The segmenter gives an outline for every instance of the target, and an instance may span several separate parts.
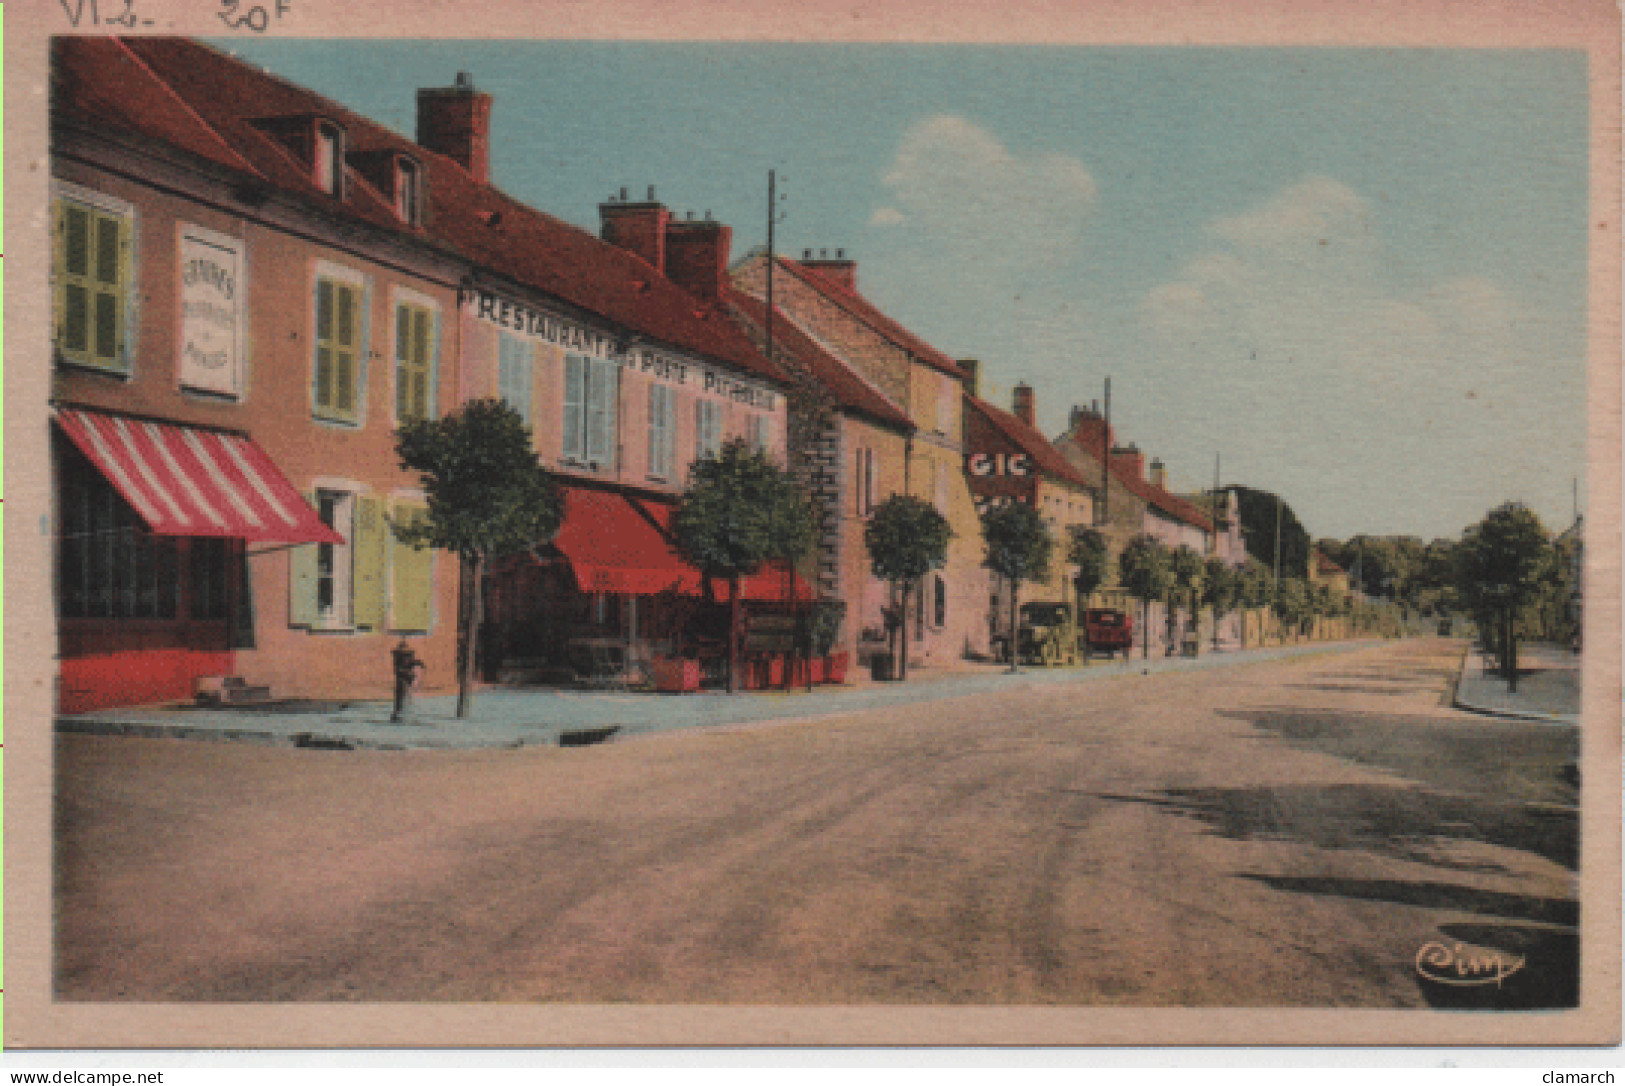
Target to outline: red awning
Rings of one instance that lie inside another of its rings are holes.
[[[662,502],[625,496],[616,492],[566,486],[563,490],[565,520],[552,545],[569,561],[581,591],[649,595],[672,591],[689,597],[703,594],[701,575],[679,555],[668,532],[674,508]],[[784,562],[771,563],[741,581],[741,600],[752,602],[783,602],[792,598],[805,602],[815,598],[805,580],[789,572]],[[731,599],[726,581],[712,578],[713,598],[725,603]]]
[[[252,440],[239,435],[92,411],[60,409],[55,417],[63,432],[120,493],[154,534],[166,536],[214,536],[270,543],[344,542],[343,537],[323,523],[272,461]]]
[[[699,592],[699,574],[682,560],[661,530],[619,493],[572,487],[563,487],[564,519],[553,545],[569,561],[582,591],[648,595],[670,590],[691,594]]]

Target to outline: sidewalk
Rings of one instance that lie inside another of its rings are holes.
[[[1349,649],[1379,642],[1341,642],[1222,652],[1199,657],[1097,662],[1087,667],[1049,669],[1027,668],[1012,676],[1002,664],[913,670],[905,683],[876,683],[865,678],[848,685],[794,691],[671,695],[573,690],[485,688],[476,692],[470,719],[456,719],[454,695],[417,699],[414,723],[390,724],[390,705],[384,702],[312,702],[226,708],[195,708],[183,705],[113,709],[56,718],[58,732],[217,740],[344,749],[469,749],[574,744],[685,729],[801,719],[938,701],[1046,683],[1083,683],[1125,676],[1207,668]]]
[[[1580,677],[1582,657],[1558,646],[1533,644],[1518,646],[1518,691],[1514,694],[1509,692],[1507,682],[1497,674],[1494,658],[1474,646],[1468,648],[1459,674],[1454,700],[1456,708],[1489,715],[1572,725],[1580,723]]]

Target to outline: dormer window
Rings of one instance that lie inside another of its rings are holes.
[[[342,185],[344,154],[342,129],[330,122],[318,121],[316,125],[313,159],[315,185],[322,191],[341,199],[343,195]]]
[[[394,194],[394,206],[397,217],[406,225],[417,225],[420,221],[421,197],[420,165],[409,158],[402,156],[395,159]]]

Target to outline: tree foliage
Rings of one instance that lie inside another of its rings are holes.
[[[1174,585],[1170,553],[1165,545],[1150,535],[1140,534],[1128,542],[1119,556],[1119,582],[1132,597],[1144,601],[1163,599]]]
[[[395,534],[405,542],[448,550],[467,558],[486,558],[519,552],[551,540],[562,522],[562,499],[552,477],[541,465],[531,445],[530,429],[510,406],[499,400],[476,400],[441,418],[404,422],[396,436],[396,450],[403,468],[418,473],[428,504],[428,517],[415,525],[392,525]]]
[[[1269,492],[1239,485],[1225,488],[1237,493],[1239,514],[1248,553],[1269,569],[1274,570],[1278,496]],[[1307,577],[1311,539],[1292,509],[1286,502],[1280,500],[1280,524],[1281,528],[1280,575]]]
[[[1076,567],[1072,580],[1080,604],[1106,581],[1109,570],[1109,557],[1107,541],[1102,533],[1092,528],[1072,524],[1068,529],[1068,544],[1067,561]]]
[[[1547,533],[1536,514],[1520,503],[1509,502],[1489,512],[1482,521],[1466,530],[1456,550],[1456,578],[1460,596],[1497,648],[1503,674],[1515,690],[1519,610],[1537,601],[1549,576],[1555,553]]]
[[[1149,605],[1152,600],[1165,598],[1173,585],[1171,555],[1166,546],[1149,534],[1141,534],[1130,540],[1119,555],[1119,582],[1130,595],[1141,601],[1142,657],[1149,656]]]
[[[740,668],[740,579],[755,572],[770,560],[796,561],[813,546],[814,512],[793,478],[767,454],[737,439],[726,442],[717,454],[704,456],[692,465],[688,487],[672,521],[672,532],[679,552],[708,578],[723,578],[729,582],[728,682],[730,692],[738,689]]]
[[[467,717],[471,707],[475,636],[480,622],[483,567],[488,559],[525,550],[552,540],[562,522],[563,504],[559,490],[532,450],[530,429],[510,406],[499,400],[477,400],[442,418],[407,421],[396,434],[396,450],[403,469],[416,472],[427,498],[428,516],[415,524],[391,524],[396,536],[408,543],[448,550],[459,556],[462,587],[458,623],[458,717]]]
[[[898,643],[908,598],[924,575],[945,565],[948,545],[954,533],[947,521],[933,505],[915,496],[898,494],[887,498],[876,507],[865,529],[865,542],[874,576],[890,583],[900,599],[899,606],[889,609],[887,626],[892,638],[893,654],[899,665],[898,678],[907,678],[907,638],[902,636],[900,653]]]
[[[877,505],[865,529],[864,538],[874,575],[879,579],[900,585],[914,583],[945,563],[948,545],[953,533],[946,519],[928,502],[910,495],[892,495]]]
[[[812,546],[814,526],[811,507],[790,475],[768,455],[737,439],[726,442],[718,453],[698,459],[691,467],[689,485],[672,520],[672,531],[680,552],[692,565],[712,577],[731,578],[750,575],[771,559],[800,559]]]
[[[1054,546],[1054,540],[1041,514],[1031,506],[1022,502],[1012,502],[993,508],[983,515],[981,525],[987,551],[984,566],[1014,584],[1041,578],[1047,575]]]
[[[1202,604],[1212,609],[1216,620],[1229,613],[1236,605],[1239,583],[1237,571],[1225,560],[1218,557],[1209,557],[1204,564],[1201,599]]]

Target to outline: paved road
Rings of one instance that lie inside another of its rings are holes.
[[[1295,660],[1077,684],[1059,683],[818,720],[665,735],[587,748],[462,751],[331,751],[83,735],[59,737],[57,998],[157,1000],[417,1000],[1375,1006],[1572,1004],[1576,955],[1574,730],[1463,714],[1444,706],[1458,648],[1442,642],[1402,642]],[[1458,988],[1418,979],[1416,954],[1427,942],[1491,949],[1527,964],[1501,986]]]

